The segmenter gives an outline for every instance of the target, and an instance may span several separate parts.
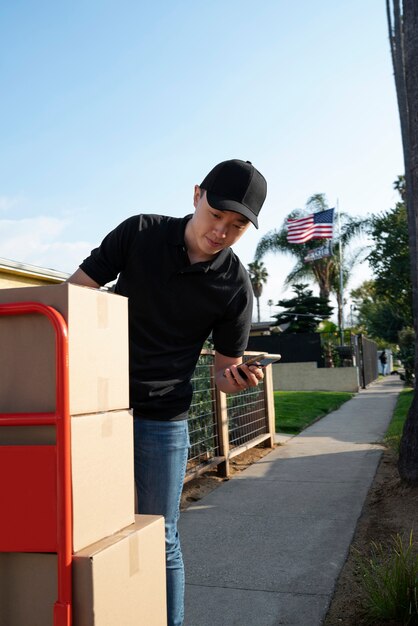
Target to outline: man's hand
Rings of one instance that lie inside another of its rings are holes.
[[[242,363],[242,359],[238,358],[228,357],[215,351],[215,374],[216,384],[219,389],[226,393],[235,393],[251,387],[256,387],[260,381],[264,378],[264,373],[262,369],[254,364],[248,366]],[[246,378],[240,374],[240,370],[245,374]]]

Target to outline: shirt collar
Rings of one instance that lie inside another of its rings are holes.
[[[185,246],[184,238],[186,226],[188,222],[192,217],[192,213],[182,218],[175,218],[170,221],[168,227],[167,239],[172,245],[176,245]]]
[[[170,244],[177,246],[185,246],[185,239],[184,241],[185,230],[188,222],[192,217],[192,213],[184,217],[173,220],[169,225],[167,238]],[[225,248],[216,255],[213,260],[196,264],[199,265],[207,270],[218,272],[222,270],[224,264],[230,256],[231,252],[230,248]]]

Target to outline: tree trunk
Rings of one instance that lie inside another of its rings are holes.
[[[390,11],[388,8],[388,19],[391,38],[391,47],[401,127],[405,167],[406,197],[410,251],[415,338],[418,339],[418,264],[416,239],[418,216],[418,0],[403,0],[403,20],[400,14],[399,0],[394,0],[394,38],[391,31]],[[413,401],[405,423],[401,441],[398,468],[401,479],[409,484],[418,485],[418,400],[416,387]],[[415,381],[418,375],[418,343],[416,339],[415,348]]]
[[[324,267],[320,265],[320,262],[314,262],[312,267],[313,271],[315,277],[319,287],[319,295],[320,297],[328,300],[330,295],[329,274],[327,265]]]
[[[257,321],[260,322],[260,298],[258,297],[256,297],[257,305]]]
[[[340,289],[337,293],[337,312],[338,328],[341,330],[343,327],[343,309],[341,300],[341,294]]]

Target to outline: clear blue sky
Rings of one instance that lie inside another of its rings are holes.
[[[286,0],[217,0],[205,1],[75,0],[70,3],[16,0],[0,5],[0,257],[71,272],[108,231],[126,217],[144,211],[180,216],[192,212],[192,189],[215,163],[228,158],[250,159],[267,179],[269,188],[258,231],[252,228],[235,248],[245,266],[252,260],[259,237],[280,225],[291,210],[303,206],[312,193],[324,192],[332,206],[338,197],[340,209],[356,216],[389,209],[398,200],[391,184],[403,170],[400,136],[388,41],[384,0],[330,0],[290,2]],[[262,298],[263,316],[268,318],[267,300],[283,297],[283,280],[293,263],[284,256],[269,254],[264,260],[270,276]],[[352,276],[351,289],[368,276],[366,264]]]

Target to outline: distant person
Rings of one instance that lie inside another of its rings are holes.
[[[383,350],[379,357],[379,358],[381,364],[383,377],[387,375],[387,368],[388,364],[387,361],[388,361],[386,352],[387,351]]]
[[[234,393],[258,385],[264,374],[256,365],[242,367],[246,378],[237,370],[247,345],[253,310],[252,288],[247,272],[230,247],[237,242],[253,223],[258,228],[258,215],[265,200],[267,188],[265,179],[251,163],[235,159],[219,163],[210,171],[201,184],[194,187],[194,213],[181,218],[146,214],[130,217],[114,229],[69,278],[69,282],[97,288],[117,278],[115,293],[128,297],[130,358],[130,400],[134,418],[134,461],[139,513],[165,516],[168,626],[182,626],[184,617],[184,568],[177,527],[181,494],[185,475],[189,444],[187,416],[192,397],[191,379],[204,342],[211,333],[215,351],[214,368],[216,386],[225,393]]]

